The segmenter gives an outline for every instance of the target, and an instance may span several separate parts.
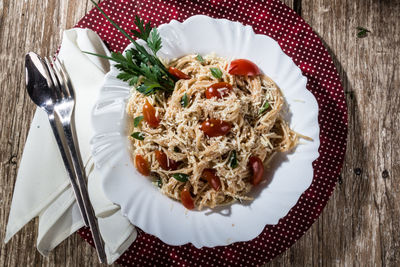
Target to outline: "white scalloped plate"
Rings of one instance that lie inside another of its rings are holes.
[[[92,118],[95,134],[92,140],[92,153],[101,177],[105,194],[111,201],[121,206],[122,213],[134,224],[148,233],[156,236],[166,243],[172,245],[191,243],[198,248],[225,245],[240,241],[248,241],[259,235],[267,224],[277,224],[280,218],[284,217],[296,203],[303,192],[310,186],[313,176],[312,162],[318,157],[319,139],[318,106],[314,97],[306,88],[306,80],[300,70],[282,50],[276,41],[264,35],[255,34],[251,27],[223,19],[215,19],[201,15],[191,17],[182,23],[174,20],[158,28],[164,44],[159,56],[170,59],[189,54],[207,54],[214,53],[227,59],[246,58],[256,63],[264,73],[273,79],[283,92],[290,111],[290,125],[296,131],[312,138],[313,142],[303,141],[292,154],[281,155],[267,172],[269,183],[263,183],[252,191],[254,201],[247,203],[238,203],[212,210],[196,211],[188,211],[179,203],[161,194],[151,182],[136,171],[130,158],[126,127],[125,105],[129,97],[130,89],[127,84],[115,78],[118,72],[114,68],[106,75],[105,82],[93,111]]]

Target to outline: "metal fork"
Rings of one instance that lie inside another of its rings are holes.
[[[74,117],[75,99],[74,91],[69,77],[63,65],[59,59],[55,56],[55,61],[45,57],[45,63],[51,79],[53,92],[59,99],[54,106],[54,113],[64,134],[64,138],[62,138],[63,146],[68,148],[70,157],[76,176],[76,180],[79,186],[80,193],[88,222],[91,230],[94,242],[99,258],[100,262],[104,263],[106,260],[106,255],[94,212],[90,202],[85,179],[85,173],[80,155],[78,143],[76,134]]]

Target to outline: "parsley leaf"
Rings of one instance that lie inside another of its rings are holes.
[[[144,116],[137,116],[139,117],[135,117],[134,120],[134,127],[138,127],[141,121],[143,120]]]
[[[161,87],[161,85],[156,82],[154,82],[150,80],[145,80],[141,85],[136,88],[137,90],[138,91],[145,95],[149,95],[155,93],[156,89],[162,88]]]
[[[220,79],[222,78],[222,71],[218,68],[210,68],[211,73],[215,78]]]
[[[180,173],[176,173],[172,175],[172,177],[181,182],[185,182],[188,181],[189,176],[186,174]]]
[[[186,93],[185,93],[182,98],[180,104],[181,102],[182,107],[184,107],[184,108],[188,106],[188,97]]]
[[[196,57],[197,60],[201,63],[205,63],[204,59],[203,58],[199,53]]]
[[[259,111],[259,114],[261,114],[265,112],[270,106],[269,102],[266,100],[262,107]]]
[[[363,38],[367,37],[368,33],[369,33],[371,32],[367,29],[363,27],[360,27],[360,26],[356,28],[358,30],[357,37],[359,38]]]
[[[140,132],[135,132],[131,134],[131,138],[132,137],[138,140],[142,140],[140,141],[144,140],[144,134]]]
[[[140,39],[147,40],[152,29],[150,23],[144,24],[144,21],[140,19],[140,17],[136,15],[135,16],[134,24],[138,27],[139,31],[135,30],[131,30],[134,36]]]
[[[153,28],[150,33],[149,37],[146,39],[144,40],[147,40],[147,43],[150,49],[153,51],[154,55],[162,48],[162,43],[161,38],[156,28]]]
[[[158,178],[157,182],[157,186],[160,188],[161,188],[163,183],[162,182],[161,178]]]
[[[234,168],[238,167],[237,156],[237,151],[235,150],[233,150],[230,155],[229,160],[229,164],[232,169],[236,169]]]

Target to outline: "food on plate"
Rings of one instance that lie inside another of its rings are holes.
[[[139,29],[132,31],[134,36],[142,40],[145,46],[135,40],[123,30],[113,23],[135,46],[126,50],[124,54],[114,52],[107,58],[116,62],[115,66],[120,72],[117,78],[127,82],[132,88],[131,94],[126,110],[132,121],[130,140],[135,167],[142,175],[151,177],[162,193],[180,202],[188,209],[208,207],[212,208],[239,200],[252,200],[248,195],[253,186],[257,186],[263,181],[264,167],[276,153],[290,150],[296,146],[300,137],[305,137],[290,129],[282,114],[284,98],[280,90],[270,78],[263,74],[255,63],[246,59],[236,59],[231,61],[212,55],[187,55],[169,62],[164,61],[157,57],[157,53],[162,47],[162,42],[157,30],[136,17],[135,23]],[[103,11],[105,17],[111,21]]]
[[[284,99],[279,89],[271,79],[260,73],[257,66],[249,61],[228,61],[215,56],[204,56],[200,62],[197,55],[188,55],[168,63],[168,69],[179,70],[179,78],[172,92],[160,91],[150,95],[143,94],[134,87],[126,109],[133,122],[137,118],[145,117],[141,124],[132,125],[132,132],[140,132],[144,138],[130,137],[132,144],[132,152],[135,158],[135,165],[140,173],[144,174],[142,159],[146,160],[148,166],[162,193],[181,202],[189,209],[196,207],[200,209],[230,203],[235,200],[249,200],[248,192],[262,181],[264,172],[264,165],[275,153],[289,150],[297,144],[299,135],[292,131],[281,115]],[[240,62],[251,63],[247,74]],[[241,75],[233,75],[229,72],[233,69],[240,70]],[[214,76],[212,69],[219,73]],[[236,64],[237,68],[232,68],[232,64]]]

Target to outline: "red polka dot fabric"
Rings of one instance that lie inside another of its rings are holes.
[[[164,265],[183,266],[251,266],[264,264],[286,250],[304,234],[321,213],[335,187],[342,166],[346,148],[347,126],[347,109],[343,89],[331,58],[321,41],[308,24],[292,10],[278,0],[238,0],[234,1],[216,0],[205,1],[187,0],[171,0],[167,1],[145,0],[132,1],[126,0],[103,0],[99,6],[126,31],[135,28],[133,21],[135,13],[146,21],[151,20],[153,27],[174,20],[183,21],[193,15],[202,14],[217,18],[224,18],[252,26],[256,33],[268,35],[277,41],[285,53],[290,56],[308,79],[307,88],[317,99],[319,110],[320,139],[319,158],[313,162],[314,175],[312,184],[302,195],[297,203],[277,225],[267,225],[259,237],[247,242],[240,242],[227,246],[197,249],[190,244],[179,246],[172,246],[165,244],[156,237],[140,231],[137,239],[125,253],[116,261],[123,266],[160,266]],[[92,9],[75,27],[89,28],[97,32],[112,51],[122,51],[130,42],[104,19],[98,10]],[[88,228],[83,228],[78,233],[93,245]]]

